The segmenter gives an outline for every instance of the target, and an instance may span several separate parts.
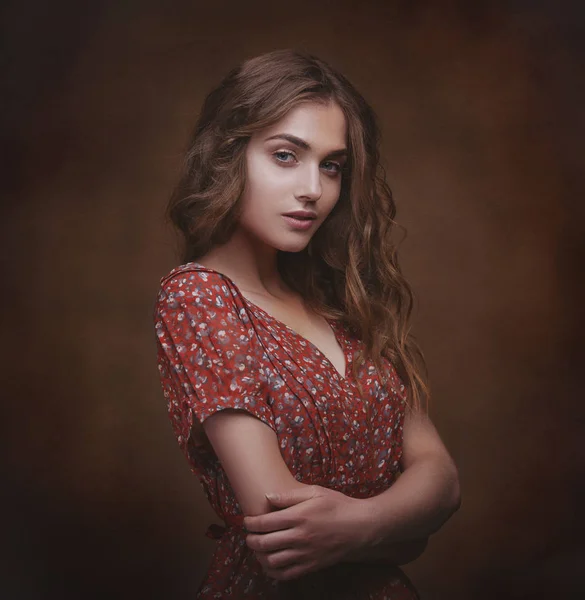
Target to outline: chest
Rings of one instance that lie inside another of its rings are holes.
[[[298,302],[278,303],[261,298],[252,296],[248,299],[252,301],[256,308],[259,308],[267,319],[287,328],[294,334],[311,343],[334,367],[342,378],[345,377],[346,367],[346,361],[343,349],[333,329],[325,318],[308,310]]]

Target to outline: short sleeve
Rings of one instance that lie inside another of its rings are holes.
[[[163,280],[155,303],[154,320],[157,339],[157,361],[162,386],[172,424],[180,446],[187,454],[187,442],[196,419],[199,424],[216,412],[230,408],[244,410],[261,420],[275,430],[274,416],[267,397],[266,379],[262,367],[262,347],[244,306],[237,302],[231,287],[221,274],[202,271],[188,271]]]

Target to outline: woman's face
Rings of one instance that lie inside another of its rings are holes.
[[[332,210],[339,199],[342,177],[341,172],[346,160],[346,120],[341,108],[336,104],[303,103],[290,110],[286,116],[274,125],[252,135],[246,150],[246,184],[242,200],[242,213],[239,226],[259,240],[276,249],[289,252],[297,252],[303,249]],[[312,220],[302,220],[284,215],[304,210],[312,216]]]

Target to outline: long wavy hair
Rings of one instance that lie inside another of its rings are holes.
[[[303,251],[293,253],[278,251],[278,270],[286,284],[301,295],[313,310],[324,317],[341,321],[364,342],[365,351],[353,358],[354,377],[366,358],[371,358],[385,385],[391,370],[383,359],[391,361],[405,387],[403,391],[412,410],[428,409],[429,391],[424,357],[410,332],[409,323],[413,305],[413,294],[399,267],[393,233],[398,225],[394,220],[396,208],[379,156],[380,131],[374,111],[346,78],[320,59],[306,53],[288,49],[270,52],[246,61],[228,73],[221,83],[207,95],[190,141],[181,177],[170,199],[166,215],[182,234],[182,259],[184,263],[197,260],[216,246],[228,241],[237,226],[241,210],[240,198],[245,187],[245,149],[252,134],[276,123],[294,107],[304,102],[336,102],[344,112],[348,129],[348,159],[343,173],[339,201]]]

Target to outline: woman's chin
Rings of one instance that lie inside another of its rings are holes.
[[[299,240],[292,242],[286,242],[282,241],[277,245],[275,246],[277,250],[284,252],[296,253],[304,250],[310,241],[310,237],[305,240]]]

